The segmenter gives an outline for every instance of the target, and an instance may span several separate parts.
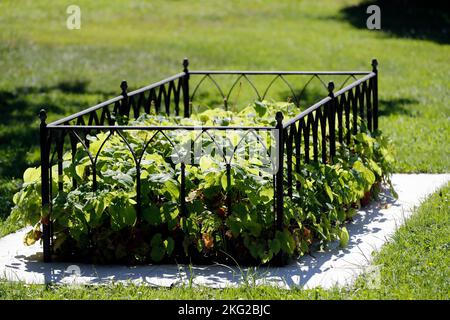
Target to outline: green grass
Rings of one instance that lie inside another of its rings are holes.
[[[0,238],[10,233],[14,232],[18,230],[24,226],[16,225],[13,224],[7,219],[3,220],[0,220]]]
[[[355,69],[368,70],[371,57],[377,57],[380,63],[380,127],[392,137],[397,148],[398,172],[448,172],[450,159],[446,150],[450,144],[450,127],[447,120],[450,115],[448,81],[450,70],[448,66],[449,45],[425,39],[404,38],[356,27],[348,10],[358,1],[261,1],[246,3],[239,1],[105,1],[78,1],[82,14],[81,30],[69,30],[65,27],[67,1],[6,1],[0,2],[2,31],[0,35],[0,105],[2,112],[0,123],[0,177],[20,177],[26,166],[37,163],[39,158],[36,114],[41,107],[48,108],[50,120],[78,110],[120,93],[119,84],[122,79],[127,79],[131,89],[145,85],[181,70],[181,58],[189,56],[192,68],[232,69],[343,70]],[[403,19],[400,12],[397,19]]]
[[[239,299],[395,299],[448,299],[450,295],[450,217],[448,209],[450,204],[450,183],[425,201],[412,216],[395,234],[392,239],[374,258],[374,265],[380,265],[381,282],[378,287],[372,288],[364,276],[359,277],[353,286],[328,290],[321,289],[303,290],[298,289],[290,290],[282,290],[272,287],[255,287],[250,281],[245,285],[239,288],[216,289],[188,287],[160,288],[156,289],[143,286],[130,285],[92,286],[82,286],[76,287],[57,285],[48,286],[40,285],[26,285],[0,281],[0,299]]]

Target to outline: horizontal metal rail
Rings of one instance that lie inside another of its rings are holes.
[[[177,74],[165,79],[147,86],[128,93],[128,96],[132,96],[152,89],[158,87],[171,81],[176,80],[186,75],[185,71]]]
[[[119,125],[115,126],[105,125],[48,125],[47,127],[48,129],[65,130],[69,129],[93,130],[97,129],[106,130],[145,130],[149,131],[154,130],[272,130],[276,127],[260,126],[135,126]]]
[[[288,127],[294,123],[320,107],[325,104],[333,98],[329,97],[324,98],[299,114],[295,117],[283,123],[283,128],[287,128]]]
[[[116,97],[111,99],[91,107],[79,112],[66,117],[59,120],[57,120],[48,124],[47,126],[51,126],[54,127],[66,122],[73,120],[79,117],[90,113],[104,107],[119,101],[124,98],[122,97],[124,96],[118,96]]]
[[[220,75],[235,74],[258,75],[365,75],[370,73],[370,71],[250,71],[252,70],[247,71],[231,70],[232,71],[222,70],[194,70],[189,72],[189,74],[196,74],[200,75],[205,74],[215,74]]]
[[[324,105],[332,99],[329,95],[316,103],[293,118],[283,123],[283,128],[287,128],[288,127],[294,123],[320,107]],[[373,77],[375,77],[376,74],[374,72],[370,72],[364,77],[350,84],[334,93],[334,96],[337,97],[342,94],[350,90],[364,82]]]
[[[189,74],[197,75],[212,74],[221,75],[234,74],[257,75],[367,75],[361,79],[354,82],[350,85],[338,91],[336,94],[337,95],[350,89],[362,82],[368,79],[367,77],[373,76],[373,72],[365,71],[263,71],[241,70],[233,70],[229,71],[225,70],[194,70],[189,72]],[[75,119],[79,117],[90,113],[117,102],[123,99],[123,95],[120,95],[74,114],[52,122],[48,124],[49,129]],[[130,97],[171,82],[187,75],[187,72],[182,72],[152,84],[130,92],[126,95]],[[319,106],[316,104],[306,110],[314,111]],[[299,120],[298,116],[287,122],[290,124],[294,122],[294,119]],[[305,116],[303,111],[300,115]],[[109,126],[104,126],[105,128]]]
[[[123,95],[120,95],[91,107],[79,112],[48,124],[48,127],[56,126],[61,124],[75,119],[81,116],[85,115],[102,108],[106,106],[110,105],[123,99]],[[177,74],[160,81],[147,86],[128,93],[127,95],[130,97],[152,89],[168,83],[172,81],[180,78],[186,75],[185,71]]]
[[[349,90],[355,87],[373,77],[375,77],[376,74],[373,72],[371,72],[362,78],[353,82],[345,87],[335,92],[334,95],[336,97]]]

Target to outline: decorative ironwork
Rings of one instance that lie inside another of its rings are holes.
[[[89,173],[92,177],[92,191],[97,189],[97,165],[100,154],[105,144],[112,136],[117,135],[129,149],[136,169],[136,209],[138,221],[142,218],[141,163],[145,152],[156,136],[161,134],[174,148],[174,144],[167,133],[176,130],[199,130],[196,126],[136,126],[124,124],[123,118],[138,118],[141,114],[158,113],[187,117],[191,115],[193,102],[200,87],[207,79],[212,82],[227,109],[231,95],[239,82],[243,80],[249,83],[257,100],[265,100],[276,81],[281,81],[292,94],[294,104],[300,107],[306,88],[316,78],[329,94],[286,122],[281,112],[276,113],[276,126],[208,126],[202,127],[194,142],[205,134],[217,147],[219,155],[223,157],[227,180],[227,185],[231,185],[231,167],[234,155],[246,136],[253,134],[264,150],[269,155],[268,146],[257,136],[256,131],[276,131],[276,172],[273,173],[275,228],[280,230],[284,227],[283,214],[284,196],[292,197],[294,188],[302,188],[294,173],[300,173],[302,165],[313,162],[332,163],[336,152],[336,144],[351,144],[359,129],[358,116],[365,120],[370,131],[378,129],[378,111],[377,60],[372,60],[372,72],[352,71],[333,72],[299,71],[188,71],[189,61],[184,59],[182,72],[158,82],[128,93],[128,85],[126,81],[120,83],[121,95],[47,125],[45,109],[40,111],[40,132],[43,226],[43,237],[44,261],[51,261],[52,245],[52,228],[51,205],[53,196],[52,183],[52,165],[56,155],[58,179],[58,190],[63,191],[63,153],[67,144],[74,162],[79,142],[87,155],[91,164]],[[244,137],[240,139],[228,159],[222,151],[212,132],[226,130],[245,130]],[[148,140],[143,143],[141,152],[138,154],[126,137],[125,132],[130,130],[152,132]],[[186,164],[183,160],[180,164],[180,215],[188,214],[186,206]],[[89,150],[89,134],[102,132],[109,132],[94,155]],[[264,90],[258,90],[249,76],[273,76]],[[287,81],[286,76],[306,77],[308,79],[300,91],[296,94],[293,84]],[[227,91],[221,88],[216,78],[223,75],[236,77]],[[326,76],[345,76],[337,92],[335,88],[334,82],[325,83],[322,77]],[[199,75],[200,79],[190,92],[190,80]],[[77,188],[77,180],[72,176],[72,188]],[[350,79],[355,80],[346,86]],[[233,204],[227,203],[230,209]],[[278,261],[282,263],[281,255]]]

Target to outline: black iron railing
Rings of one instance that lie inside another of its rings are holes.
[[[377,130],[378,121],[377,60],[372,61],[373,71],[343,71],[339,72],[291,71],[189,71],[187,58],[183,62],[183,71],[166,79],[134,91],[128,92],[127,82],[123,81],[120,86],[122,90],[121,95],[47,125],[45,109],[40,111],[41,177],[42,181],[43,237],[44,261],[51,261],[52,243],[52,164],[57,163],[58,190],[63,191],[63,155],[68,146],[74,159],[79,142],[88,154],[91,163],[92,189],[97,190],[97,161],[103,146],[111,135],[117,134],[129,148],[136,166],[136,209],[138,221],[142,214],[142,202],[140,173],[142,156],[150,143],[159,134],[173,145],[166,132],[174,130],[200,130],[195,126],[134,126],[121,123],[122,117],[137,118],[144,113],[160,113],[188,118],[191,114],[201,88],[208,80],[213,85],[224,108],[228,109],[234,90],[244,81],[248,83],[252,89],[256,100],[266,99],[277,81],[288,89],[290,102],[302,107],[302,99],[308,87],[314,80],[318,80],[321,86],[327,90],[324,98],[303,111],[293,118],[283,122],[283,114],[279,111],[276,116],[276,126],[202,126],[199,135],[206,135],[214,140],[213,135],[209,133],[216,130],[276,131],[277,171],[273,174],[274,187],[274,199],[275,227],[281,230],[283,226],[283,203],[286,196],[292,197],[293,189],[301,187],[299,181],[295,180],[294,172],[300,173],[301,164],[313,161],[331,164],[336,153],[336,142],[349,144],[358,130],[358,117],[366,120],[369,130]],[[154,132],[150,139],[144,143],[144,148],[138,155],[122,133],[129,130],[138,130]],[[179,203],[181,216],[187,214],[186,203],[186,182],[185,165],[182,161],[180,175],[180,196]],[[101,132],[110,132],[96,154],[90,154],[88,135]],[[333,82],[325,83],[324,76],[344,77],[339,90],[335,92]],[[257,77],[268,76],[268,84],[259,90],[251,77]],[[217,79],[222,76],[234,77],[228,88],[224,88]],[[230,170],[232,159],[224,158],[228,183],[232,182]],[[307,79],[297,92],[299,80],[292,82],[291,77]],[[73,177],[72,188],[77,188],[77,181]],[[310,157],[312,147],[312,160]],[[346,85],[352,79],[351,83]]]

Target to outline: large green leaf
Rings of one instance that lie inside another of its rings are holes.
[[[277,231],[275,237],[279,242],[282,250],[288,254],[292,254],[294,252],[295,248],[295,242],[291,233],[286,229],[282,231]]]
[[[345,228],[347,227],[342,227],[340,233],[339,237],[340,239],[340,246],[343,247],[347,246],[347,245],[349,241],[349,234],[347,229]]]
[[[168,192],[172,198],[173,200],[177,201],[179,197],[180,190],[180,186],[172,180],[168,180],[164,183],[164,187]]]
[[[266,114],[267,110],[268,109],[266,104],[262,103],[263,102],[256,101],[254,106],[255,110],[257,113],[259,117],[263,117]]]
[[[333,201],[334,197],[333,198],[333,193],[330,187],[326,182],[324,185],[324,187],[326,192],[330,200]]]
[[[170,256],[172,253],[174,249],[175,243],[172,237],[168,237],[165,241],[164,239],[164,245],[168,256]]]
[[[164,258],[166,250],[165,245],[162,239],[162,234],[158,233],[153,236],[153,237],[150,244],[151,246],[151,257],[154,262],[159,262]]]
[[[164,220],[159,207],[153,204],[150,204],[144,208],[142,212],[142,218],[146,221],[152,225],[157,225],[161,224]]]
[[[269,247],[273,254],[277,255],[281,248],[281,244],[279,239],[276,238],[274,239],[269,240]]]
[[[206,156],[202,156],[199,161],[199,165],[202,171],[204,172],[210,170],[210,169],[215,167],[215,164],[213,160],[210,156],[204,155]]]
[[[112,202],[109,208],[109,212],[111,217],[111,227],[115,230],[119,230],[125,227],[129,227],[134,225],[136,221],[136,211],[134,205],[127,201],[126,202],[122,201]]]
[[[360,173],[363,177],[365,181],[366,186],[371,186],[375,181],[375,176],[372,171],[365,166],[364,165],[361,161],[357,160],[353,165],[353,168]]]
[[[26,169],[23,175],[23,179],[25,184],[28,184],[36,182],[41,180],[40,179],[41,175],[40,168],[35,168],[31,167],[31,168]]]

